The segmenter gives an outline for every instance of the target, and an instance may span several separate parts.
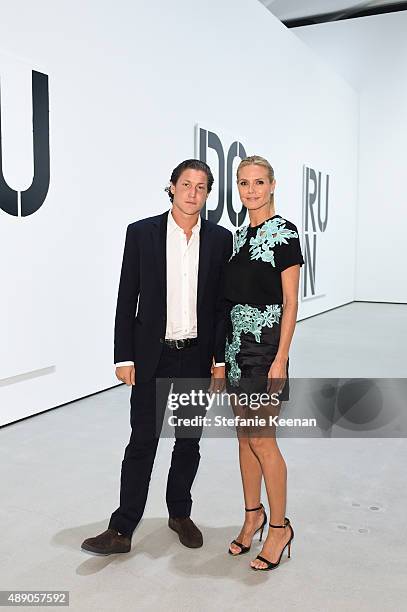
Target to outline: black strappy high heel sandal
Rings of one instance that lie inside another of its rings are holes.
[[[253,570],[258,571],[266,571],[274,569],[279,565],[284,551],[288,545],[288,558],[290,558],[291,543],[294,538],[294,532],[289,520],[286,516],[284,525],[273,525],[270,523],[270,527],[277,528],[284,528],[289,527],[291,531],[291,535],[290,539],[284,547],[281,552],[278,561],[274,563],[259,555],[255,558],[267,564],[267,567],[263,568],[258,568],[250,566]]]
[[[260,531],[259,543],[260,541],[261,543],[263,534],[264,528],[267,522],[267,515],[265,510],[263,504],[260,504],[260,506],[256,508],[250,509],[245,508],[246,512],[258,511],[258,510],[262,509],[264,514],[263,518],[263,522],[261,526],[254,532],[253,537],[256,533]],[[241,543],[235,540],[230,543],[236,545],[241,548],[240,552],[234,553],[229,548],[228,553],[233,556],[238,556],[246,553],[250,551],[251,546],[245,546]]]

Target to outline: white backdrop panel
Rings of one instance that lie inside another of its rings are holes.
[[[353,300],[356,195],[358,102],[353,90],[260,4],[252,0],[225,1],[207,0],[204,11],[192,11],[190,1],[161,2],[93,0],[81,1],[15,0],[3,3],[0,30],[2,49],[11,59],[22,57],[25,65],[49,74],[51,137],[51,186],[43,208],[27,219],[12,218],[0,211],[2,286],[7,292],[7,311],[13,332],[2,341],[2,367],[8,380],[0,384],[0,423],[6,423],[115,385],[112,363],[113,321],[125,229],[128,222],[166,210],[170,202],[163,191],[173,167],[182,159],[194,156],[194,128],[197,122],[243,142],[248,154],[264,154],[274,165],[277,179],[276,210],[302,228],[302,175],[304,163],[331,174],[330,220],[318,262],[325,296],[299,305],[301,318]],[[27,108],[18,111],[25,123],[7,142],[8,181],[29,180],[32,144],[27,137]],[[17,279],[30,278],[28,290],[19,281],[12,285],[10,254],[19,259]],[[56,366],[37,377],[8,378],[28,369]],[[28,291],[30,316],[26,321],[20,316]],[[22,343],[29,348],[30,360],[26,364]],[[24,270],[23,260],[30,261],[30,274]],[[23,150],[23,164],[14,148]],[[23,78],[20,87],[28,87]]]

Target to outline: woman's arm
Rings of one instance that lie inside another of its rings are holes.
[[[278,384],[278,389],[283,388],[286,377],[286,369],[290,345],[293,335],[295,327],[298,308],[298,294],[300,271],[300,265],[294,265],[282,271],[281,275],[283,295],[283,313],[281,321],[281,328],[279,346],[276,356],[270,368],[268,376],[269,378],[281,380],[282,384]]]
[[[279,346],[276,359],[285,359],[287,362],[289,350],[295,327],[298,308],[298,295],[300,271],[300,265],[295,265],[289,267],[281,273],[283,296],[283,314],[281,322],[281,330]]]

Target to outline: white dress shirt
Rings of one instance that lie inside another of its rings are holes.
[[[167,293],[166,298],[167,310],[166,339],[197,338],[197,296],[200,236],[201,219],[199,215],[197,224],[193,227],[191,236],[188,242],[184,230],[178,226],[170,211],[168,215],[166,252],[167,262]]]
[[[170,210],[168,215],[166,248],[167,268],[167,287],[166,300],[167,310],[165,338],[175,340],[197,337],[197,299],[201,219],[199,215],[197,223],[192,229],[192,233],[188,241],[185,232],[175,221]],[[116,367],[135,364],[132,361],[115,363]],[[215,366],[223,366],[225,363],[216,363]]]

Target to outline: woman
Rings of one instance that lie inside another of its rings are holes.
[[[237,394],[231,397],[239,398],[239,393],[269,393],[271,398],[268,407],[262,407],[262,416],[266,413],[274,416],[278,414],[281,402],[288,399],[288,353],[296,322],[300,266],[304,264],[296,226],[275,213],[274,204],[275,177],[273,169],[267,160],[258,156],[250,156],[238,165],[237,181],[240,197],[249,214],[250,224],[243,227],[235,233],[233,254],[225,269],[225,296],[229,302],[226,359],[228,391]],[[250,563],[253,570],[271,570],[279,564],[284,549],[288,546],[288,557],[294,533],[289,520],[285,517],[286,497],[286,465],[276,442],[274,429],[254,427],[254,429],[238,428],[240,466],[242,479],[246,514],[242,530],[230,546],[229,553],[235,556],[248,552],[255,532],[260,531],[260,540],[268,517],[260,500],[262,476],[265,480],[271,519],[268,534],[260,555]],[[236,414],[242,414],[242,405],[236,400],[233,407]]]

